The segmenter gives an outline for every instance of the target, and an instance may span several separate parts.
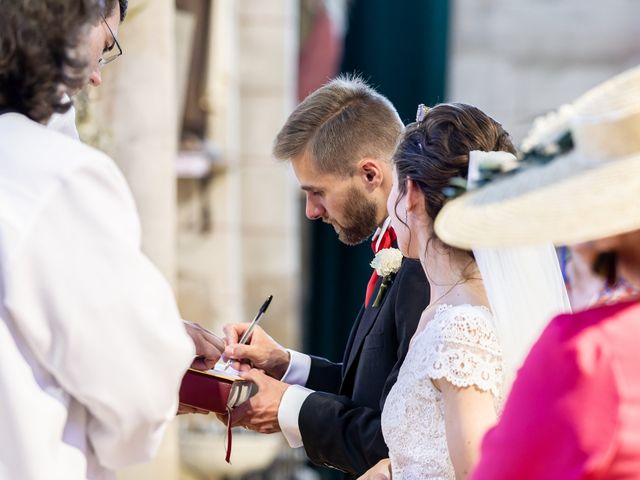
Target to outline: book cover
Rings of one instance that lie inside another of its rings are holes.
[[[257,392],[257,387],[253,382],[240,378],[237,371],[231,368],[224,370],[222,364],[217,364],[213,369],[205,371],[190,369],[186,372],[182,380],[179,396],[180,402],[186,405],[218,413],[225,413],[244,402]]]

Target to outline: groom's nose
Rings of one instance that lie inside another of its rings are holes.
[[[305,213],[308,219],[315,220],[321,218],[325,212],[325,210],[321,203],[314,199],[311,194],[307,192],[306,199],[306,208]]]

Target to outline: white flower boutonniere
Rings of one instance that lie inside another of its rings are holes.
[[[402,262],[403,256],[399,249],[393,248],[387,248],[379,251],[375,256],[370,265],[383,280],[373,304],[373,307],[378,307],[380,304],[395,275],[399,270]]]

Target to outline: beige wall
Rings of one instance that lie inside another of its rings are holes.
[[[181,181],[179,193],[179,275],[180,303],[184,315],[218,329],[225,323],[250,320],[268,294],[274,293],[274,300],[263,325],[276,338],[290,346],[298,343],[297,305],[299,264],[299,241],[296,205],[296,186],[287,165],[276,163],[269,154],[275,135],[293,106],[297,51],[297,2],[290,0],[261,1],[257,0],[220,0],[213,5],[207,104],[211,106],[208,135],[221,147],[224,171],[213,177],[206,200],[210,206],[212,225],[210,233],[199,232],[197,226],[198,187],[192,180]]]
[[[544,1],[522,0],[453,0],[452,18],[449,99],[475,104],[500,120],[517,140],[521,140],[535,117],[574,99],[584,91],[610,76],[640,62],[640,3],[632,0],[566,0]]]

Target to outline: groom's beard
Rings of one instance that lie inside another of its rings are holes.
[[[343,219],[340,223],[335,220],[330,218],[324,219],[325,223],[330,223],[334,228],[340,241],[348,245],[356,245],[363,242],[373,234],[377,227],[377,215],[376,204],[372,201],[368,200],[365,195],[354,187],[351,187],[346,196],[345,209]]]

